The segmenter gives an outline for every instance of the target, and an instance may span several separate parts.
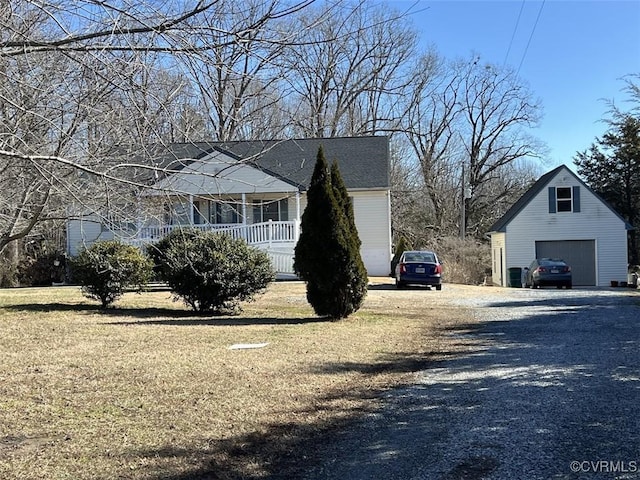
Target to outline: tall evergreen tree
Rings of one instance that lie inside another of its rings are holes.
[[[307,283],[307,299],[318,315],[337,319],[346,317],[359,309],[366,294],[366,272],[359,253],[359,246],[351,230],[344,208],[337,199],[331,180],[331,175],[321,146],[317,155],[317,160],[307,195],[307,204],[301,220],[301,235],[295,249],[294,270]]]
[[[357,243],[358,248],[362,245],[356,228],[354,211],[352,202],[350,198],[341,174],[339,168],[337,161],[334,161],[331,167],[331,185],[339,207],[344,213],[354,239]]]
[[[640,220],[640,119],[630,114],[624,114],[609,122],[611,128],[586,151],[578,153],[574,159],[578,172],[594,190],[606,200],[632,225],[637,227]],[[635,230],[630,230],[629,235],[629,261],[637,265],[640,261],[640,253]]]
[[[348,250],[341,272],[344,276],[341,285],[346,285],[346,293],[340,297],[343,304],[341,308],[345,311],[355,311],[359,309],[367,293],[367,273],[360,252],[361,241],[356,226],[353,205],[340,172],[337,161],[334,161],[331,168],[331,186],[339,208],[343,213],[346,230],[346,236],[349,243]]]

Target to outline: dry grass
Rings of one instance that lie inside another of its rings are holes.
[[[197,317],[163,292],[126,295],[113,310],[101,311],[72,288],[0,290],[0,479],[140,479],[253,478],[294,476],[314,459],[315,446],[326,440],[333,429],[343,427],[363,413],[378,408],[380,391],[411,381],[411,374],[428,363],[464,348],[440,333],[465,322],[464,311],[449,307],[437,296],[444,292],[398,291],[382,286],[370,291],[364,308],[346,321],[328,322],[314,316],[304,297],[304,285],[298,282],[276,283],[258,301],[245,305],[244,313],[236,317]],[[231,344],[269,342],[265,348],[250,350],[228,350]]]

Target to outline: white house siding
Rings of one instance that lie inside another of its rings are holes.
[[[627,265],[626,260],[626,232],[624,222],[616,215],[597,197],[568,172],[561,171],[507,224],[506,229],[506,268],[528,266],[535,257],[535,241],[574,240],[595,240],[596,256],[596,278],[597,286],[608,286],[611,280],[622,280],[626,278]],[[580,212],[567,212],[549,213],[548,187],[573,187],[580,186]]]
[[[356,225],[361,242],[361,255],[369,276],[388,276],[390,272],[391,252],[391,242],[389,193],[386,189],[378,191],[349,191],[349,196],[352,198]],[[306,194],[301,199],[301,213],[303,213],[307,203]]]
[[[90,216],[80,220],[70,220],[67,224],[67,251],[70,256],[75,256],[79,254],[82,249],[88,247],[96,241],[101,240],[112,240],[114,236],[112,232],[103,229],[99,219],[95,216]]]
[[[361,255],[369,276],[388,276],[390,272],[391,251],[390,210],[390,199],[388,191],[363,191],[361,192],[349,192],[353,202],[355,220],[361,242]]]

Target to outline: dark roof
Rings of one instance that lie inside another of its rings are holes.
[[[502,217],[491,226],[489,232],[505,232],[507,226],[533,198],[537,196],[561,170],[566,169],[581,185],[592,193],[617,216],[625,223],[626,230],[634,228],[612,208],[605,200],[601,198],[591,189],[572,171],[564,165],[561,165],[541,176],[511,207]]]
[[[171,144],[154,149],[152,146],[146,153],[147,158],[152,157],[154,164],[161,168],[180,168],[193,159],[203,158],[214,150],[222,150],[257,167],[274,176],[305,188],[309,185],[315,164],[319,146],[322,145],[325,157],[330,165],[336,159],[347,189],[366,189],[389,188],[389,144],[387,136],[368,136],[366,137],[342,137],[261,141],[205,142]]]

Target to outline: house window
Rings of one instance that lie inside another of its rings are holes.
[[[199,200],[195,200],[193,203],[193,214],[194,224],[197,224],[196,225],[205,223],[204,220],[204,214],[203,210],[205,202]]]
[[[174,225],[188,225],[190,221],[189,210],[187,204],[183,202],[167,204],[164,205],[164,220],[165,224]]]
[[[206,200],[195,200],[193,203],[194,224],[234,224],[241,223],[242,216],[241,213],[241,204],[234,202],[218,202]]]
[[[557,187],[556,192],[557,212],[572,212],[572,189],[569,187]]]
[[[258,203],[254,203],[253,210],[253,222],[256,223],[266,222],[270,220],[275,221],[288,221],[288,199],[284,199],[271,201],[259,201]]]
[[[234,224],[241,223],[241,205],[234,202],[211,202],[209,210],[210,217],[209,220],[211,224]]]

